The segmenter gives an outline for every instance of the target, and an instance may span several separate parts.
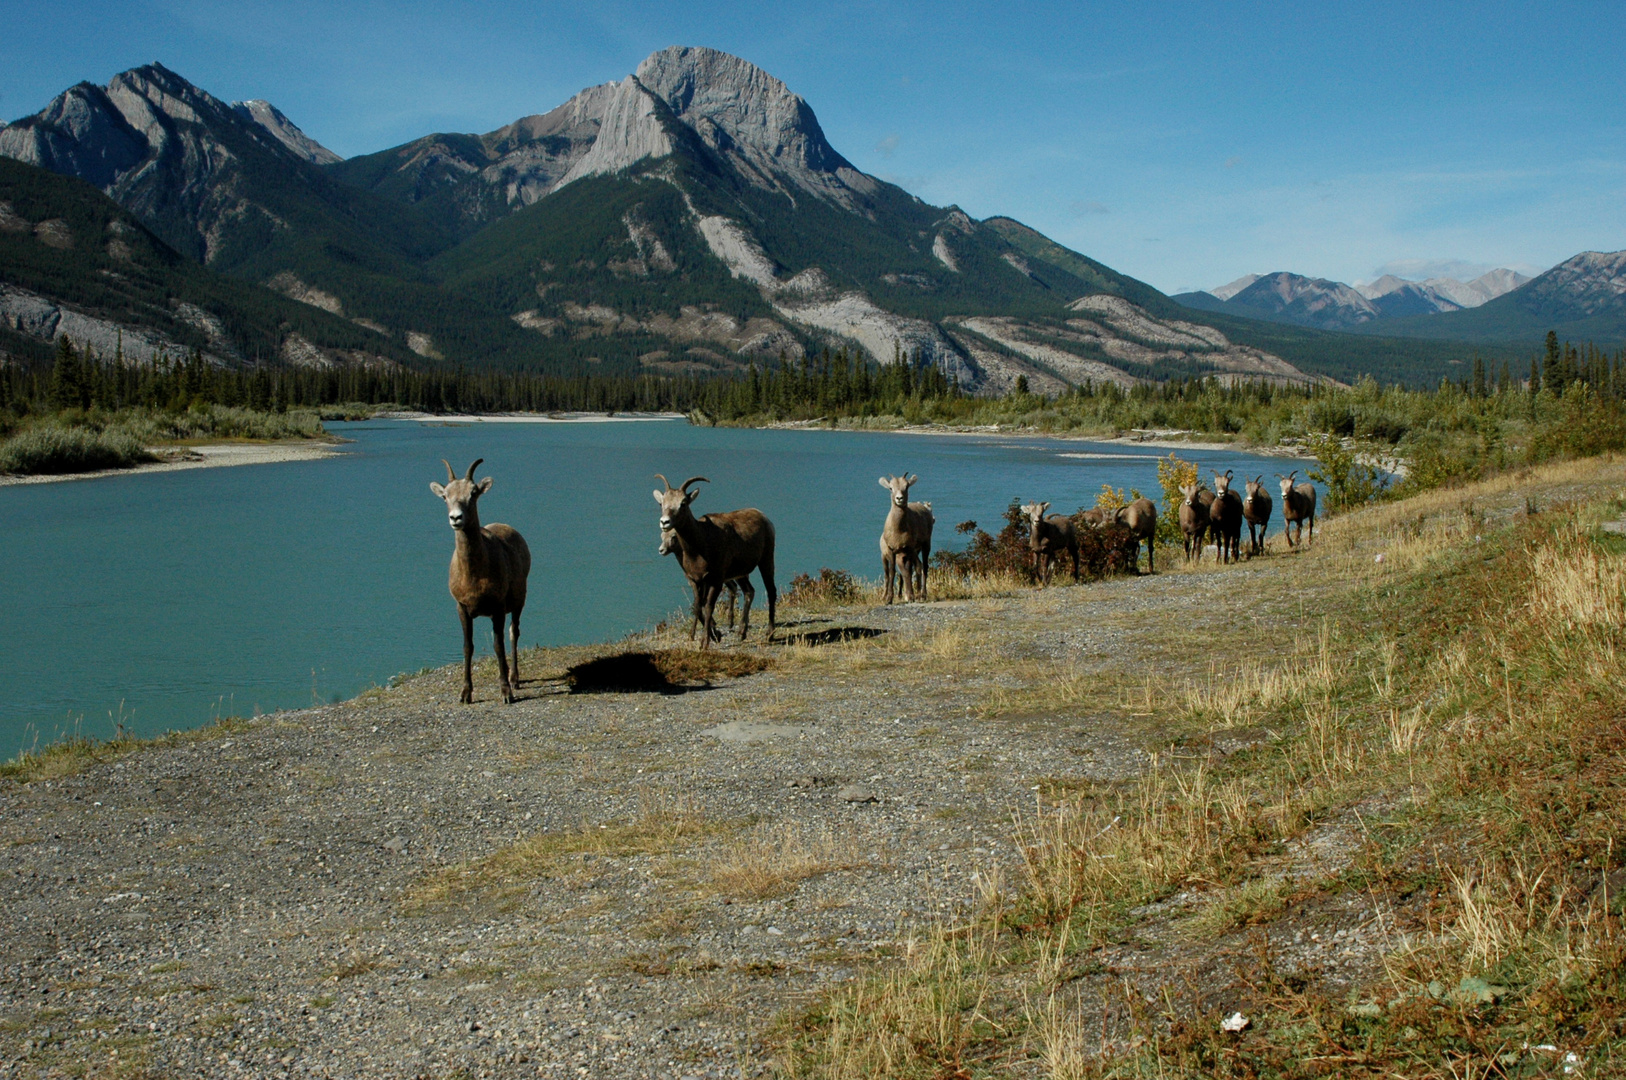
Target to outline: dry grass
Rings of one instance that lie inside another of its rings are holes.
[[[706,874],[716,891],[733,896],[760,899],[784,895],[809,878],[834,871],[852,869],[869,865],[869,860],[859,854],[875,847],[854,834],[840,834],[827,826],[801,826],[788,822],[762,826],[724,846],[710,858]]]
[[[645,789],[640,795],[640,812],[631,820],[594,825],[586,823],[566,832],[541,834],[498,849],[487,856],[436,872],[406,893],[403,901],[408,908],[419,910],[469,902],[509,901],[528,893],[537,881],[571,875],[583,855],[608,856],[654,855],[674,852],[726,830],[729,826],[704,817],[689,799],[658,789]]]
[[[1596,522],[1620,516],[1626,500],[1567,509],[1553,505],[1533,519],[1521,511],[1528,493],[1561,490],[1568,497],[1618,497],[1626,470],[1606,460],[1557,465],[1334,519],[1309,552],[1279,562],[1287,581],[1316,582],[1328,617],[1307,650],[1280,660],[1214,664],[1206,679],[1143,694],[1153,709],[1214,730],[1267,724],[1283,736],[1213,764],[1162,755],[1132,784],[1082,786],[1017,823],[1026,877],[1003,908],[1005,924],[1022,928],[1020,941],[990,928],[974,940],[942,929],[892,971],[842,992],[808,1018],[785,1060],[788,1075],[859,1076],[966,1075],[967,1050],[979,1041],[1040,1061],[1049,1076],[1311,1075],[1299,1063],[1342,1062],[1335,1073],[1377,1076],[1545,1075],[1542,1064],[1507,1048],[1540,1042],[1575,1050],[1598,1076],[1626,1063],[1626,937],[1605,871],[1623,864],[1612,835],[1626,807],[1626,565],[1592,535]],[[1142,1016],[1139,1050],[1092,1036],[1052,997],[1029,1005],[1031,989],[1050,985],[1065,953],[1117,937],[1138,920],[1139,906],[1185,888],[1198,902],[1181,924],[1198,943],[1291,913],[1304,884],[1279,874],[1281,846],[1374,799],[1396,805],[1385,841],[1319,873],[1359,875],[1381,913],[1407,895],[1427,900],[1404,926],[1386,925],[1386,983],[1367,989],[1381,1003],[1352,1022],[1344,1001],[1265,972],[1249,984],[1263,1021],[1240,1042],[1181,1011],[1185,986],[1164,987],[1165,1004]],[[1052,664],[1047,699],[1111,701],[1082,671],[1058,680]],[[1025,1017],[1015,1028],[978,1027],[988,1015]]]

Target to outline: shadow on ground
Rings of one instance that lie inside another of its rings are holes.
[[[838,627],[792,635],[788,635],[783,639],[786,644],[810,646],[819,646],[877,637],[888,632],[882,629],[858,626]]]
[[[571,693],[607,693],[648,692],[676,694],[712,688],[712,679],[718,677],[738,677],[753,674],[772,666],[772,659],[749,653],[674,649],[649,652],[625,652],[597,658],[573,665],[556,681],[563,682]]]

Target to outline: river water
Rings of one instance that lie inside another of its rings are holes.
[[[963,545],[952,526],[970,518],[995,532],[1009,498],[1051,500],[1057,513],[1092,504],[1103,482],[1157,496],[1155,449],[1048,439],[698,428],[681,421],[462,423],[376,420],[328,426],[350,442],[340,457],[304,462],[148,474],[0,489],[0,759],[71,732],[109,738],[120,723],[135,735],[196,726],[214,719],[342,699],[400,673],[460,659],[460,631],[445,580],[453,541],[443,507],[427,484],[445,480],[444,457],[462,474],[476,456],[495,485],[479,504],[483,523],[506,522],[524,533],[533,555],[522,645],[613,640],[687,606],[690,594],[675,559],[657,556],[656,471],[676,484],[697,473],[711,478],[694,506],[697,513],[756,505],[775,522],[778,586],[784,592],[795,574],[827,566],[879,577],[878,537],[888,503],[876,477],[907,470],[921,477],[911,497],[934,502],[938,548]],[[1281,462],[1240,453],[1184,451],[1205,469],[1271,475]],[[475,638],[483,655],[490,652],[489,623],[481,622]]]

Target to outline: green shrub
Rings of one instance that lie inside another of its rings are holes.
[[[155,459],[142,442],[126,431],[117,429],[99,431],[81,426],[43,426],[21,432],[0,443],[0,473],[25,474],[62,474],[128,467]]]

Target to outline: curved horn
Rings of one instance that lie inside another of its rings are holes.
[[[684,481],[678,490],[687,492],[689,485],[696,482],[709,482],[709,479],[703,476],[694,476]]]
[[[1225,475],[1228,480],[1233,478],[1233,474],[1234,470],[1228,469],[1225,474]]]
[[[1287,479],[1292,479],[1296,476],[1297,470],[1293,470],[1293,471],[1289,473]]]
[[[446,459],[442,459],[448,474],[448,482],[455,482],[456,479],[454,470]]]
[[[654,474],[656,478],[661,480],[666,491],[672,490],[668,481],[664,475],[659,473]]]
[[[483,462],[483,458],[475,460],[469,467],[468,471],[465,478],[466,479],[472,482],[477,467]]]

